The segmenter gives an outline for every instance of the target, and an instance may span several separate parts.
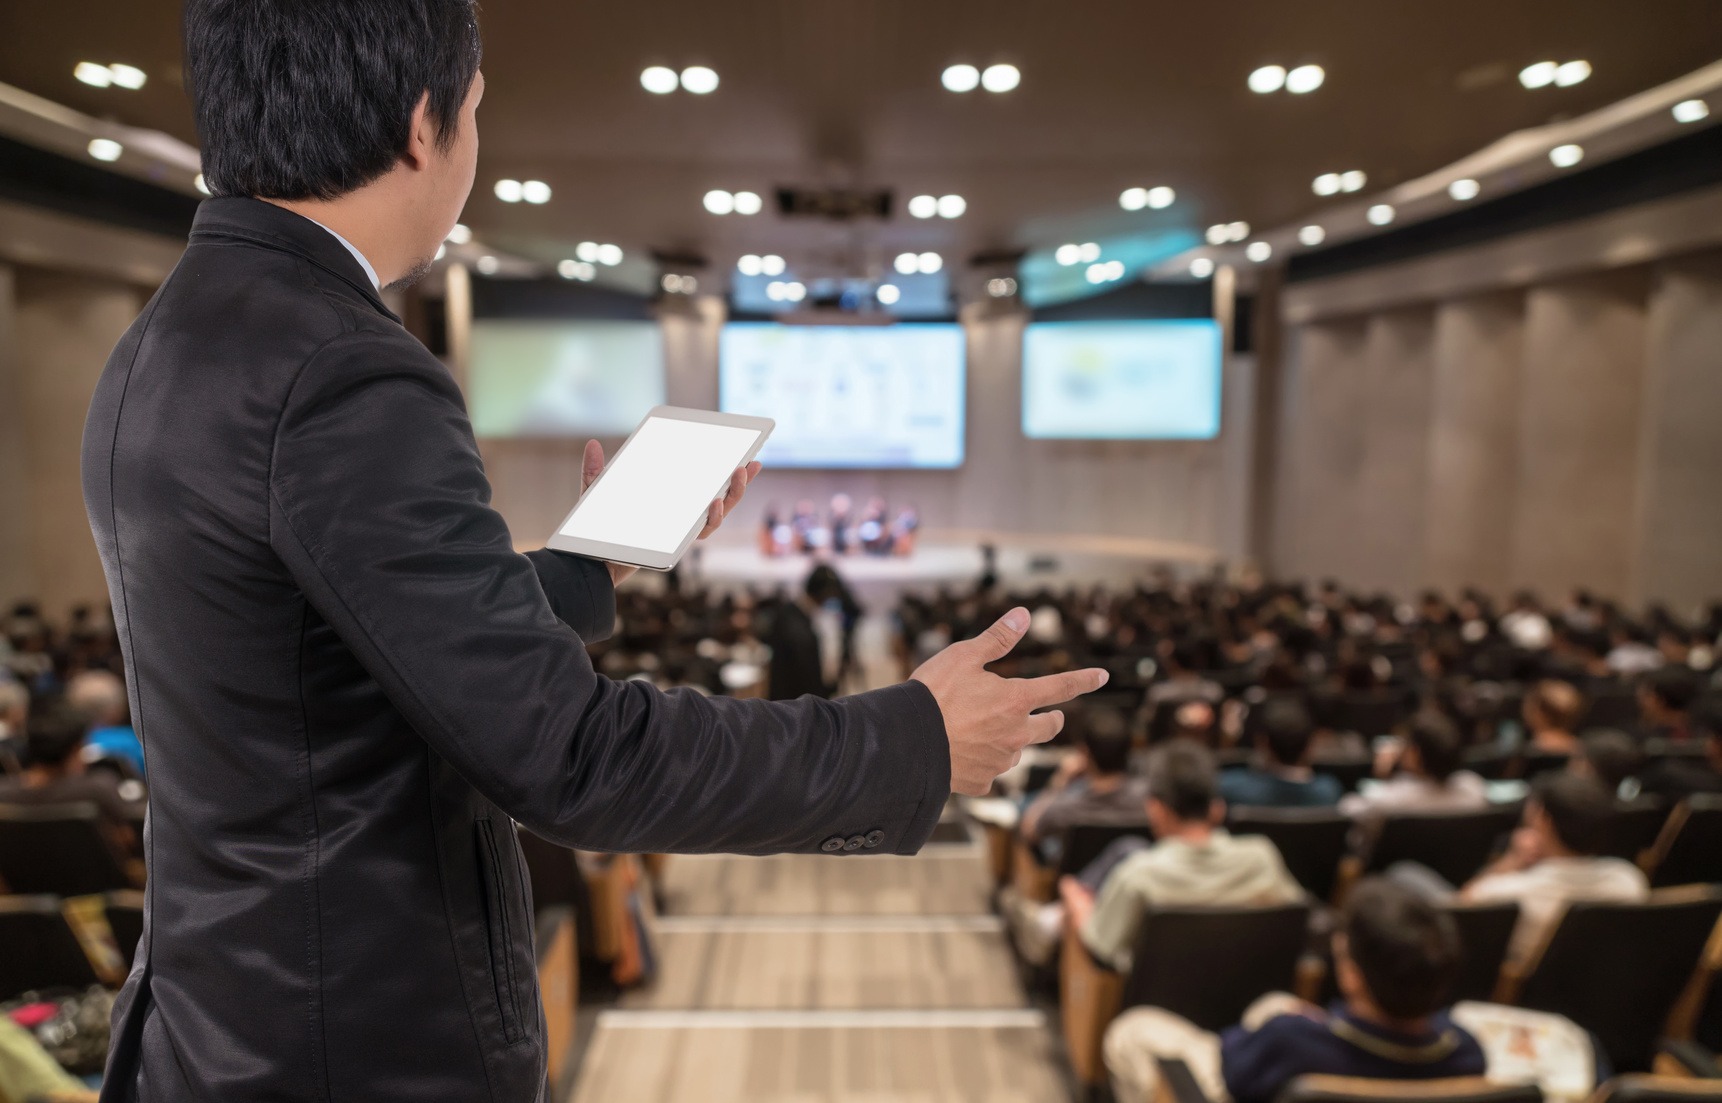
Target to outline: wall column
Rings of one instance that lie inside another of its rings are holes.
[[[16,271],[10,266],[0,265],[0,608],[8,609],[18,599],[37,596],[39,587],[33,553],[34,517],[30,492],[31,480],[26,436],[27,420],[24,404],[16,321]]]

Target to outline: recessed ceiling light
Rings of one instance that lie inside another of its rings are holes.
[[[1292,94],[1306,94],[1321,87],[1325,79],[1325,71],[1321,66],[1310,64],[1296,67],[1287,74],[1284,82],[1285,90]]]
[[[1312,191],[1319,196],[1331,196],[1338,193],[1341,187],[1341,174],[1329,172],[1317,176],[1312,183]]]
[[[735,197],[727,191],[719,189],[713,189],[704,194],[703,203],[706,210],[715,215],[727,215],[735,211]]]
[[[1019,86],[1021,77],[1020,72],[1013,64],[995,64],[987,68],[981,75],[981,85],[988,91],[994,93],[1005,93],[1013,90]]]
[[[762,273],[767,276],[772,277],[782,275],[786,269],[786,263],[783,257],[773,254],[768,254],[761,257]]]
[[[74,77],[81,82],[96,88],[108,88],[113,82],[113,75],[108,66],[88,61],[81,61],[74,68]]]
[[[875,295],[878,302],[885,306],[895,305],[900,299],[902,291],[895,285],[887,283],[879,286],[876,290]]]
[[[1480,185],[1478,181],[1472,178],[1463,178],[1454,181],[1449,185],[1448,190],[1450,197],[1457,201],[1464,202],[1476,198],[1480,191]]]
[[[908,212],[912,217],[920,219],[929,219],[935,217],[937,213],[938,203],[937,197],[930,195],[917,195],[910,200],[907,206]]]
[[[1249,75],[1247,83],[1250,90],[1259,94],[1266,94],[1278,91],[1285,85],[1287,74],[1285,69],[1278,65],[1266,65],[1255,70]]]
[[[1583,159],[1584,153],[1583,148],[1577,144],[1568,143],[1552,148],[1549,153],[1550,160],[1557,168],[1568,168],[1577,164]]]
[[[1300,243],[1309,247],[1319,246],[1325,239],[1325,229],[1319,225],[1311,224],[1301,228],[1298,233]]]
[[[1229,232],[1226,224],[1214,224],[1207,228],[1205,238],[1210,245],[1218,245],[1223,244],[1229,239]]]
[[[1382,226],[1391,223],[1397,215],[1393,206],[1384,203],[1371,206],[1366,213],[1367,220],[1373,225]]]
[[[682,294],[692,295],[697,293],[698,289],[698,282],[697,277],[690,275],[682,276],[681,289]]]
[[[739,258],[737,262],[737,270],[742,274],[748,276],[760,276],[763,271],[763,264],[761,256],[748,254]]]
[[[615,244],[604,244],[599,247],[597,258],[597,262],[607,266],[613,267],[621,264],[624,258],[623,250]]]
[[[1125,211],[1138,211],[1144,209],[1148,202],[1148,189],[1140,187],[1133,187],[1124,191],[1119,198],[1119,204]]]
[[[548,184],[539,180],[527,180],[522,185],[522,198],[529,204],[540,205],[548,203],[552,196],[552,190]]]
[[[1701,99],[1689,99],[1676,104],[1671,110],[1675,120],[1681,124],[1696,122],[1708,117],[1710,111],[1707,102]]]
[[[212,194],[205,177],[203,173],[199,173],[194,179],[194,186],[198,191],[207,196]]]
[[[472,240],[472,231],[466,225],[457,223],[451,230],[447,236],[447,241],[457,245],[464,245]]]
[[[1107,265],[1097,263],[1089,266],[1086,270],[1085,277],[1088,283],[1095,284],[1103,282],[1107,279]]]
[[[656,95],[666,95],[675,91],[679,85],[680,79],[675,71],[665,66],[651,66],[642,71],[639,81],[645,90]]]
[[[1149,190],[1147,198],[1148,206],[1152,209],[1164,209],[1170,206],[1175,202],[1176,194],[1173,188],[1166,186],[1157,186]]]
[[[520,181],[512,179],[501,179],[494,185],[494,195],[500,200],[506,203],[519,203],[523,197],[524,186]]]
[[[948,220],[960,218],[966,211],[966,201],[961,195],[951,194],[940,197],[937,202],[937,213],[940,217]]]
[[[1340,175],[1340,190],[1346,193],[1354,193],[1362,189],[1368,180],[1366,174],[1360,170],[1349,170]]]
[[[713,69],[703,66],[692,66],[682,70],[680,77],[681,86],[685,91],[697,95],[705,95],[715,91],[719,85],[719,76]]]
[[[1206,279],[1213,274],[1215,266],[1212,259],[1205,257],[1197,257],[1192,260],[1189,271],[1192,276],[1198,279]]]
[[[1554,83],[1559,87],[1569,87],[1585,81],[1591,74],[1592,68],[1589,62],[1585,60],[1573,60],[1562,64],[1555,70]]]
[[[757,215],[762,210],[763,204],[761,198],[758,194],[750,191],[735,192],[733,199],[735,213],[745,216]]]
[[[143,70],[131,65],[120,63],[114,63],[107,67],[113,84],[129,90],[137,90],[143,88],[147,81],[147,75]]]
[[[778,281],[773,281],[767,285],[765,293],[768,299],[772,301],[783,301],[785,298],[785,284]]]
[[[1250,225],[1246,222],[1240,220],[1227,224],[1227,240],[1234,242],[1241,242],[1250,235]]]
[[[100,161],[109,162],[117,161],[123,152],[123,147],[119,142],[104,138],[95,138],[88,143],[87,149],[90,156]]]
[[[1011,296],[1017,292],[1018,286],[1016,279],[1009,277],[1003,277],[989,280],[987,286],[988,294],[995,298],[1003,298]]]
[[[919,258],[917,254],[910,252],[900,253],[895,259],[894,268],[899,274],[907,275],[916,273],[919,269]]]
[[[575,279],[581,262],[573,259],[564,259],[558,263],[557,268],[558,274],[566,279]]]
[[[601,253],[601,247],[597,242],[585,241],[578,244],[575,251],[576,257],[581,261],[590,263],[598,261]]]
[[[1559,67],[1554,61],[1541,61],[1527,66],[1520,71],[1519,78],[1521,85],[1527,89],[1539,89],[1554,83]]]
[[[499,262],[496,257],[487,255],[479,258],[476,265],[479,272],[486,275],[491,275],[496,273],[500,267]]]
[[[1265,241],[1253,241],[1246,248],[1246,256],[1251,262],[1262,263],[1271,258],[1273,251],[1271,244]]]
[[[805,286],[799,282],[791,281],[784,285],[784,297],[791,302],[800,302],[805,298],[806,292]]]
[[[964,64],[956,64],[946,68],[941,75],[941,82],[946,89],[955,93],[964,93],[972,91],[979,86],[981,77],[979,70],[974,65]]]
[[[917,259],[919,271],[924,274],[934,274],[940,271],[943,265],[942,256],[936,252],[929,251],[919,254]]]
[[[1098,260],[1102,251],[1101,246],[1097,243],[1089,242],[1082,244],[1079,248],[1079,260],[1084,263],[1091,263]]]
[[[1059,246],[1055,253],[1055,260],[1062,266],[1073,266],[1081,261],[1081,247],[1073,242]]]

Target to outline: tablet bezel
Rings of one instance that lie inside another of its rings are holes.
[[[756,431],[759,435],[738,466],[744,466],[755,458],[775,427],[774,419],[668,406],[658,406],[649,411],[607,464],[605,470],[582,493],[576,504],[558,525],[545,546],[552,549],[656,571],[665,571],[674,567],[692,544],[704,526],[705,514],[696,519],[685,538],[672,553],[570,536],[563,533],[591,489],[597,486],[621,458],[644,425],[655,418],[721,425]],[[722,496],[734,471],[726,471],[710,496],[714,500]]]

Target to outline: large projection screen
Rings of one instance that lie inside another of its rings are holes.
[[[1027,328],[1023,353],[1022,422],[1025,436],[1039,439],[1209,440],[1219,434],[1221,409],[1221,330],[1213,320],[1176,320],[1035,323]]]
[[[665,403],[665,369],[661,329],[654,320],[614,320],[475,319],[467,384],[469,410],[475,436],[482,438],[592,436],[624,436],[631,433],[651,408]]]

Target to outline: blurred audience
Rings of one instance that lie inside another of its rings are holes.
[[[1024,810],[1020,824],[1020,836],[1029,844],[1040,848],[1043,859],[1050,864],[1059,860],[1055,847],[1058,835],[1073,824],[1126,824],[1140,822],[1144,815],[1145,786],[1129,775],[1132,738],[1126,718],[1115,710],[1090,713],[1079,748],[1062,759],[1048,786]]]
[[[1413,718],[1403,739],[1393,741],[1376,758],[1375,771],[1378,781],[1340,799],[1339,808],[1344,814],[1363,821],[1377,821],[1387,814],[1474,811],[1487,806],[1487,789],[1482,777],[1461,768],[1464,748],[1458,727],[1441,714],[1425,711]]]
[[[138,841],[135,826],[142,823],[144,809],[140,789],[137,796],[122,795],[121,786],[111,775],[86,773],[82,752],[88,727],[84,713],[64,701],[51,699],[34,702],[26,726],[27,763],[21,774],[0,779],[0,803],[41,805],[46,804],[91,803],[95,806],[112,841],[126,853],[136,852]]]
[[[1335,805],[1343,793],[1339,782],[1330,775],[1314,773],[1310,765],[1316,727],[1306,707],[1296,700],[1282,698],[1269,700],[1261,706],[1256,738],[1256,766],[1223,771],[1219,779],[1220,796],[1230,805],[1273,807],[1322,807]]]

